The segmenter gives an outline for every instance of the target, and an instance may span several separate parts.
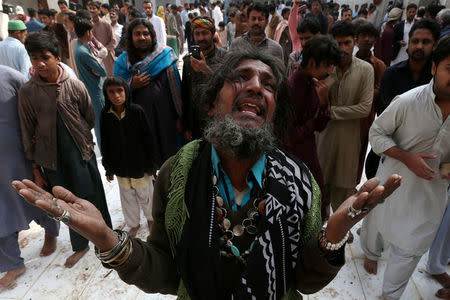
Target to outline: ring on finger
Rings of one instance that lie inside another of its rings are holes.
[[[52,198],[54,199],[52,199],[57,209],[61,209],[62,208],[58,205],[57,201],[58,199],[54,197]]]
[[[353,219],[362,214],[368,212],[369,209],[367,208],[355,209],[353,208],[353,204],[352,204],[348,207],[347,211],[347,215],[352,219]]]

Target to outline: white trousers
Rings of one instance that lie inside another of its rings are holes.
[[[383,296],[390,300],[399,300],[407,285],[410,278],[419,262],[422,255],[417,256],[417,255],[408,253],[392,244],[385,245],[383,238],[374,225],[373,214],[369,214],[363,221],[360,237],[361,247],[367,258],[377,261],[381,256],[382,251],[388,247],[390,250],[386,269],[384,273],[382,292]]]
[[[144,215],[148,221],[153,221],[152,213],[153,185],[152,180],[150,176],[145,176],[145,184],[142,183],[142,179],[139,179],[139,184],[134,184],[135,180],[127,178],[120,178],[119,182],[120,196],[123,214],[126,223],[130,228],[137,227],[140,223],[140,209],[142,209]],[[123,180],[127,180],[125,185]]]

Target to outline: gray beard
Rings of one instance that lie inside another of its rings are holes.
[[[272,127],[270,124],[266,124],[261,128],[249,128],[238,124],[233,120],[231,116],[226,116],[225,119],[219,119],[215,118],[211,120],[204,130],[204,135],[205,139],[221,149],[228,152],[231,156],[237,159],[245,159],[256,158],[269,151],[275,149],[276,139],[273,133]]]

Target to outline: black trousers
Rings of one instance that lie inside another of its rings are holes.
[[[69,190],[76,196],[89,201],[100,211],[107,225],[112,228],[111,218],[108,209],[102,182],[97,166],[96,157],[94,153],[89,161],[83,160],[79,151],[70,134],[58,114],[57,117],[57,142],[58,146],[57,163],[57,170],[51,170],[44,168],[44,174],[48,182],[50,188],[59,185]],[[76,232],[70,229],[70,238],[73,251],[80,251],[84,249],[88,246],[89,241]]]

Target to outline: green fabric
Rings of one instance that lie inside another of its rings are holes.
[[[313,196],[312,203],[310,209],[306,215],[302,220],[302,234],[300,240],[300,249],[305,249],[306,244],[312,239],[317,237],[317,235],[320,230],[322,226],[321,215],[321,192],[319,187],[312,174],[310,172],[311,179]]]
[[[195,140],[184,146],[175,156],[172,162],[170,173],[170,184],[168,192],[168,201],[165,214],[165,219],[166,229],[172,254],[175,258],[175,248],[181,238],[182,233],[185,221],[190,216],[184,200],[185,192],[185,188],[188,178],[189,171],[193,162],[198,154],[198,149],[200,144],[200,140]]]

